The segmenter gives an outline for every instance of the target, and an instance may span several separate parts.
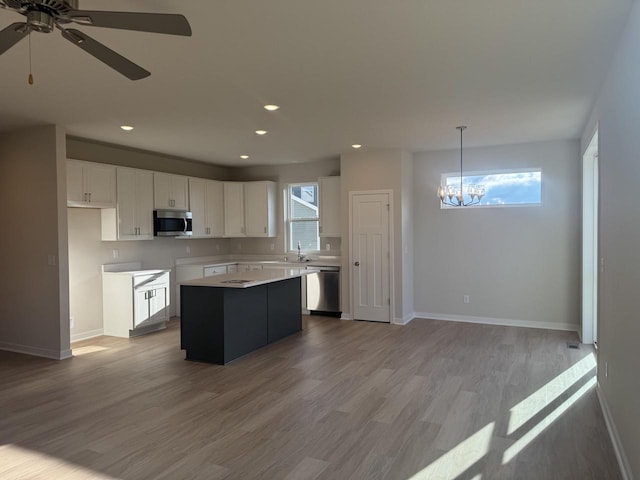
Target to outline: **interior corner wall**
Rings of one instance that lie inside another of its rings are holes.
[[[403,284],[404,276],[403,272],[405,267],[403,259],[403,212],[402,191],[403,179],[402,172],[410,158],[407,153],[399,149],[380,149],[346,153],[341,156],[340,166],[341,176],[342,230],[343,235],[342,246],[342,269],[341,303],[344,317],[352,316],[350,291],[351,281],[351,271],[349,241],[350,230],[349,219],[349,193],[354,191],[389,190],[393,192],[393,223],[394,261],[393,282],[394,310],[392,314],[394,322],[401,322],[403,317]]]
[[[66,191],[64,178],[60,186],[59,180],[64,170],[64,142],[60,143],[65,134],[55,125],[22,129],[0,135],[0,201],[5,211],[18,214],[19,224],[15,230],[2,236],[0,280],[0,349],[8,350],[59,359],[70,355],[68,333],[68,313],[66,258],[66,233],[60,233],[60,225],[66,226]],[[63,338],[66,327],[67,339]]]
[[[637,411],[640,397],[640,379],[637,368],[640,363],[640,350],[637,343],[640,338],[640,321],[637,298],[640,281],[640,209],[633,199],[640,177],[640,138],[637,129],[640,124],[640,4],[636,1],[633,6],[611,67],[597,101],[591,120],[585,129],[582,142],[586,146],[591,138],[593,124],[598,123],[599,159],[599,219],[598,232],[599,256],[605,267],[599,274],[598,313],[598,384],[605,401],[620,443],[617,447],[626,455],[625,467],[629,478],[640,478],[640,457],[637,453],[640,442],[640,416]]]
[[[416,249],[415,254],[415,308],[418,316],[446,319],[462,319],[563,329],[578,329],[580,316],[580,163],[578,140],[465,149],[465,171],[534,168],[542,168],[542,206],[442,209],[435,193],[442,174],[451,172],[458,168],[459,150],[421,153],[414,154],[414,221]],[[463,295],[469,295],[471,303],[463,304]]]
[[[403,281],[402,296],[403,300],[402,305],[402,323],[406,323],[412,319],[415,311],[414,306],[414,197],[413,190],[414,178],[413,180],[414,170],[413,155],[409,152],[403,152],[402,157],[402,195],[401,199],[402,205],[402,247]]]

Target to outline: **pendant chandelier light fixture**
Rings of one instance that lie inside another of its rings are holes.
[[[460,131],[460,180],[459,185],[440,185],[437,191],[437,194],[442,204],[451,207],[461,207],[475,205],[479,204],[485,193],[485,189],[483,185],[468,184],[466,193],[463,188],[463,172],[462,141],[463,131],[468,127],[464,126],[459,126],[455,128]]]

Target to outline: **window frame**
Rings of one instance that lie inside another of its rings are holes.
[[[291,229],[292,223],[315,221],[318,227],[317,231],[318,231],[317,241],[318,249],[314,250],[309,250],[301,249],[301,252],[308,253],[319,253],[321,244],[319,233],[319,224],[320,220],[319,213],[319,204],[317,217],[291,218],[291,196],[292,188],[296,187],[315,186],[318,197],[319,197],[319,181],[308,181],[306,182],[296,182],[288,183],[284,191],[284,202],[285,206],[284,210],[284,225],[286,249],[287,254],[297,254],[297,245],[292,245]]]
[[[473,176],[484,175],[496,175],[514,173],[514,174],[531,172],[534,173],[540,173],[540,202],[534,203],[488,204],[477,204],[466,207],[479,208],[509,208],[532,207],[542,207],[544,204],[543,177],[543,169],[540,167],[527,167],[523,168],[515,168],[497,169],[485,170],[467,171],[463,172],[463,185],[464,183],[464,178]],[[446,186],[446,179],[452,177],[460,178],[460,172],[441,173],[440,186]],[[455,210],[464,208],[444,204],[440,201],[440,210]]]

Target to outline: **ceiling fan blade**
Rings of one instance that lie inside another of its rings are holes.
[[[80,31],[75,29],[61,29],[63,37],[115,70],[132,80],[136,80],[144,78],[150,75],[148,71],[139,66]]]
[[[0,32],[0,55],[6,51],[13,46],[23,38],[28,35],[29,29],[26,24],[27,23],[18,22],[10,25],[1,31]]]
[[[177,35],[186,36],[192,36],[191,28],[187,20],[183,15],[175,14],[167,14],[124,12],[100,11],[87,11],[82,10],[69,12],[66,17],[76,23],[84,25],[148,32]]]

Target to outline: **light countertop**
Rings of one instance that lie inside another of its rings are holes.
[[[299,268],[289,268],[267,269],[249,271],[213,276],[182,282],[181,286],[197,286],[214,287],[237,288],[247,288],[288,279],[302,276],[317,272],[318,270],[311,268],[304,270]]]

